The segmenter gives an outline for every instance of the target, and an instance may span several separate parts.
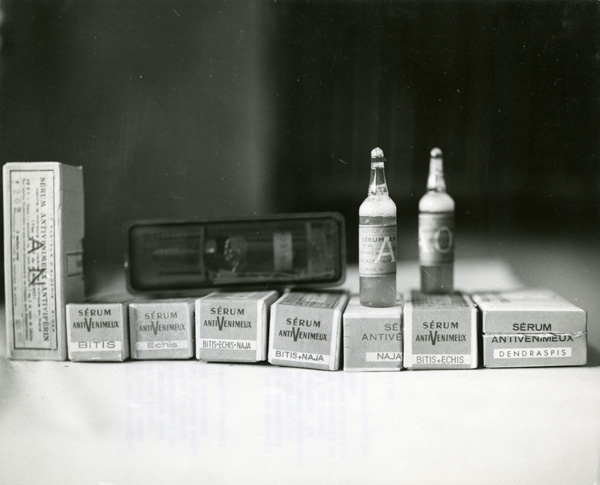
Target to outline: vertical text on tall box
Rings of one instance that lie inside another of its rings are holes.
[[[84,208],[82,168],[54,162],[12,162],[4,165],[3,172],[6,317],[8,356],[13,359],[48,360],[65,360],[67,356],[65,313],[65,303],[82,300],[84,296],[83,266]]]

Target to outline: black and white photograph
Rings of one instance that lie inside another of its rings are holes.
[[[0,484],[205,484],[600,485],[600,0],[0,0],[0,163],[2,170],[3,283],[0,287]]]

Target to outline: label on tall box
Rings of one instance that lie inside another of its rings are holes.
[[[55,208],[54,188],[57,182],[54,170],[32,171],[15,171],[10,172],[11,242],[13,251],[10,255],[12,275],[16,284],[12,288],[12,303],[15,349],[48,349],[53,350],[58,349],[56,321],[56,301],[55,224],[54,212]]]

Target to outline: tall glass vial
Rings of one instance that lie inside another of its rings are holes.
[[[389,196],[384,169],[384,154],[380,148],[374,148],[371,153],[371,169],[368,196],[359,207],[359,265],[360,303],[365,306],[374,307],[387,307],[395,305],[396,299],[396,247],[397,241],[396,214],[396,205]]]
[[[427,185],[427,191],[419,202],[419,254],[421,281],[421,291],[428,293],[449,293],[453,291],[454,267],[454,218],[455,204],[453,199],[447,194],[443,168],[443,154],[439,148],[433,148],[430,154],[430,167]]]

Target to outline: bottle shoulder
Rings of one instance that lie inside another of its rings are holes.
[[[380,217],[391,216],[396,216],[396,205],[390,197],[378,195],[376,196],[368,196],[362,203],[359,208],[359,216],[376,216]]]
[[[455,202],[446,192],[428,192],[422,196],[419,202],[419,211],[424,212],[453,212],[455,209]]]

